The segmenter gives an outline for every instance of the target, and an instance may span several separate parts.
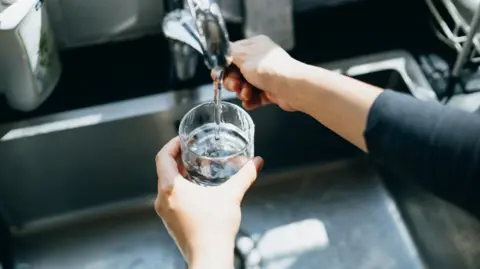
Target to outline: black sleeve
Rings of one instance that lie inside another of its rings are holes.
[[[410,96],[386,90],[375,101],[369,113],[365,136],[367,147],[371,156],[383,166],[401,176],[416,179],[424,185],[440,187],[460,198],[462,204],[470,202],[470,198],[478,196],[480,192],[480,116],[475,114],[446,107],[439,104],[420,101]]]

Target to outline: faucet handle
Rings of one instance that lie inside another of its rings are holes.
[[[213,0],[186,0],[187,6],[194,21],[198,32],[199,40],[202,46],[205,62],[208,68],[212,69],[217,68],[224,68],[228,66],[230,62],[230,49],[229,38],[225,22],[218,4]]]

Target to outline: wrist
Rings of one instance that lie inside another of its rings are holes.
[[[188,261],[189,269],[234,269],[234,239],[232,242],[215,244],[216,243],[201,245],[203,246],[193,249]]]
[[[309,106],[306,103],[310,100],[307,83],[311,82],[312,76],[312,68],[317,68],[293,59],[293,61],[291,65],[287,74],[281,82],[281,89],[285,94],[288,99],[289,104],[294,110],[306,113],[305,108]]]

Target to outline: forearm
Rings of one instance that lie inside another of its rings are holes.
[[[382,90],[376,87],[342,75],[317,67],[304,64],[299,64],[296,72],[286,85],[290,88],[289,91],[296,93],[295,100],[297,109],[313,117],[328,128],[332,130],[364,151],[367,150],[363,134],[365,129],[370,108]]]
[[[401,179],[406,178],[414,179],[418,182],[462,206],[467,207],[478,204],[478,193],[480,189],[480,119],[477,115],[458,110],[445,107],[439,104],[420,101],[412,97],[386,90],[375,102],[371,109],[365,133],[365,138],[371,157],[395,174]],[[480,215],[477,208],[476,214]]]

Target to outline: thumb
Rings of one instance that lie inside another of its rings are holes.
[[[242,199],[245,193],[250,187],[256,179],[259,171],[261,170],[264,164],[264,160],[260,157],[255,157],[255,158],[246,163],[240,170],[225,183],[226,187],[231,190],[236,194]]]

